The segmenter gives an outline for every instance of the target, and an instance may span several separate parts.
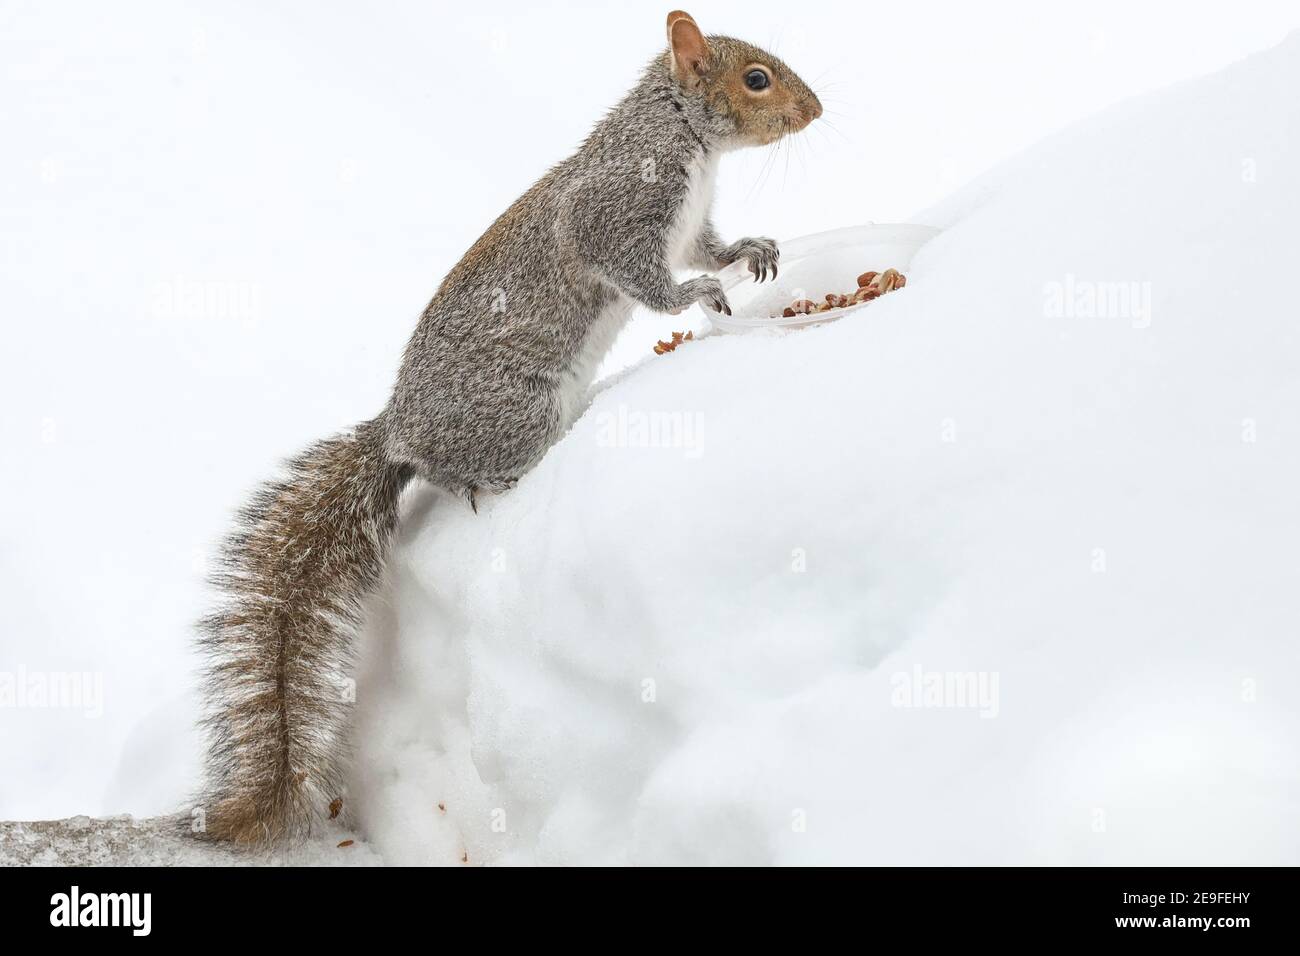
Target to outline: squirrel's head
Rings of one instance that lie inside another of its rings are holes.
[[[750,44],[725,36],[704,36],[692,17],[683,11],[674,11],[666,17],[669,48],[666,54],[670,70],[677,83],[689,94],[702,97],[711,111],[734,124],[736,138],[742,145],[765,145],[775,142],[785,135],[802,130],[823,112],[817,97],[799,77],[778,58]]]

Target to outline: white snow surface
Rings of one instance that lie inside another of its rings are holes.
[[[375,850],[393,863],[554,863],[1211,864],[1298,863],[1297,697],[1300,551],[1300,339],[1294,289],[1300,215],[1300,34],[1221,73],[1123,104],[1056,136],[919,218],[946,230],[915,258],[906,289],[837,324],[787,335],[711,336],[611,379],[571,431],[511,493],[481,502],[479,513],[425,488],[414,492],[365,654],[354,803]],[[967,674],[984,683],[978,701],[926,696],[931,683]],[[678,418],[665,448],[637,428],[657,415]]]
[[[927,2],[890,12],[898,42],[823,56],[828,30],[873,28],[880,12],[826,2],[799,9],[769,3],[691,8],[710,30],[780,32],[777,53],[835,89],[824,97],[836,123],[775,154],[751,150],[723,160],[716,215],[723,234],[791,236],[870,220],[910,219],[946,228],[909,269],[910,285],[838,325],[780,337],[711,337],[657,359],[649,345],[698,316],[638,316],[616,346],[591,409],[518,489],[479,510],[416,488],[363,654],[352,847],[332,831],[285,862],[985,862],[1297,863],[1297,729],[1297,315],[1289,279],[1297,257],[1299,37],[1218,74],[1113,108],[1050,139],[925,213],[909,210],[1024,142],[1121,95],[1227,61],[1296,17],[1286,3],[1248,3],[1226,21],[1206,2],[1181,17],[1106,1],[1046,12],[1026,0],[940,14]],[[487,224],[619,96],[662,28],[662,9],[589,5],[583,69],[517,70],[519,54],[568,41],[573,26],[544,7],[289,5],[142,2],[131,10],[73,2],[1,8],[0,307],[6,336],[0,378],[1,677],[85,675],[96,692],[78,707],[0,706],[0,819],[182,812],[199,764],[191,624],[206,608],[205,565],[234,508],[280,456],[380,409],[416,314],[439,278]],[[200,862],[210,854],[144,820],[0,825],[3,862]],[[1132,282],[1139,308],[1094,317],[1052,310],[1051,290],[1111,291]],[[984,679],[978,706],[899,706],[916,670],[922,705],[927,677]],[[677,447],[642,447],[642,415],[677,416]],[[1029,21],[1048,42],[1021,46],[988,25]],[[445,77],[471,75],[476,97],[446,97]]]
[[[0,866],[375,866],[384,863],[371,848],[341,828],[333,828],[299,845],[254,853],[225,844],[196,840],[186,829],[189,819],[161,818],[135,820],[127,814],[106,819],[79,816],[57,821],[27,822],[0,822]]]

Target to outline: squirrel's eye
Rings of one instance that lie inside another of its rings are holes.
[[[751,90],[758,91],[766,88],[770,85],[770,80],[766,72],[760,69],[753,69],[746,74],[744,79],[747,87]]]

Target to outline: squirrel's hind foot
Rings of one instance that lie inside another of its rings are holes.
[[[496,494],[513,489],[518,481],[518,476],[508,478],[495,478],[484,481],[476,485],[468,486],[461,492],[468,502],[473,512],[477,515],[477,498],[481,493]]]

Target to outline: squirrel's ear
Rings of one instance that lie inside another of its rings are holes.
[[[693,88],[708,68],[709,48],[699,28],[692,17],[684,11],[672,11],[667,18],[667,32],[671,55],[671,64],[674,75],[683,86]]]

